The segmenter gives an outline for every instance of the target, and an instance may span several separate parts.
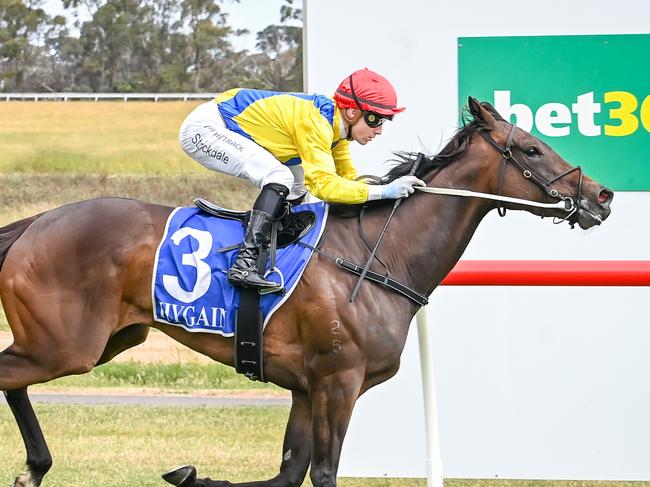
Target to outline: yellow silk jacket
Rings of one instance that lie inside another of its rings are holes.
[[[311,95],[296,93],[286,93],[236,88],[222,93],[215,100],[227,127],[231,130],[252,140],[267,150],[285,165],[302,164],[307,189],[316,197],[326,202],[356,204],[368,201],[368,189],[365,183],[354,181],[356,173],[349,151],[349,143],[341,134],[341,114],[333,99],[320,95]]]

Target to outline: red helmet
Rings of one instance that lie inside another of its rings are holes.
[[[366,68],[354,72],[341,82],[335,93],[334,98],[339,108],[358,108],[363,111],[371,111],[382,115],[391,117],[395,114],[404,111],[405,107],[397,107],[397,96],[394,88],[390,82],[380,75]]]

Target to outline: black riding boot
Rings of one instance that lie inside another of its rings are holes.
[[[279,215],[289,190],[283,185],[273,183],[264,186],[253,207],[245,233],[243,243],[239,253],[233,265],[229,270],[227,276],[230,283],[236,286],[264,289],[280,288],[280,284],[266,279],[258,272],[257,260],[261,248],[269,247],[271,227],[275,217]]]

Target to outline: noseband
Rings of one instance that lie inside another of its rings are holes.
[[[544,179],[534,172],[531,168],[521,161],[514,157],[511,148],[516,128],[516,124],[510,124],[511,127],[507,138],[505,147],[500,146],[485,130],[481,130],[479,133],[491,146],[501,153],[502,157],[499,179],[497,195],[502,196],[506,168],[509,161],[513,164],[521,171],[524,178],[529,179],[545,193],[545,203],[547,197],[561,200],[564,204],[564,210],[569,213],[563,218],[555,218],[553,223],[560,223],[567,220],[573,228],[577,220],[579,205],[581,200],[583,184],[583,174],[581,166],[574,167],[549,180]],[[565,196],[556,190],[551,188],[552,184],[575,171],[578,171],[579,178],[577,190],[575,197]],[[502,201],[497,201],[497,208],[498,214],[503,217],[506,213],[506,208],[502,206]]]

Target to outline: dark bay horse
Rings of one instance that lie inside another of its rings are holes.
[[[15,342],[0,354],[0,384],[19,426],[27,452],[27,471],[15,480],[15,486],[38,486],[53,462],[27,394],[27,386],[66,375],[84,373],[145,340],[150,326],[158,329],[181,343],[224,364],[233,365],[233,338],[187,332],[181,328],[152,321],[151,287],[153,257],[172,208],[128,199],[106,198],[70,204],[0,228],[0,294]],[[300,486],[309,468],[314,487],[334,486],[342,444],[355,402],[362,393],[396,374],[410,322],[419,308],[416,304],[373,283],[365,283],[353,304],[348,300],[358,277],[341,271],[327,256],[340,256],[362,265],[370,253],[358,235],[358,220],[344,213],[359,213],[359,207],[332,207],[321,254],[314,254],[298,288],[267,325],[264,344],[265,378],[291,391],[293,400],[284,440],[280,470],[275,478],[237,485],[274,487]],[[613,193],[574,169],[542,141],[504,121],[489,104],[469,99],[471,118],[438,155],[425,159],[415,173],[429,185],[470,190],[544,202],[566,198],[575,208],[567,220],[586,230],[608,218]],[[482,218],[498,205],[489,200],[417,193],[402,202],[376,254],[395,278],[428,296],[458,261]],[[369,241],[374,243],[393,205],[381,201],[364,211],[363,227]],[[565,209],[532,208],[509,202],[503,208],[524,209],[541,216],[568,217]],[[390,180],[410,172],[415,157],[407,157],[386,176]],[[185,483],[189,486],[231,486],[229,482],[200,479]]]

